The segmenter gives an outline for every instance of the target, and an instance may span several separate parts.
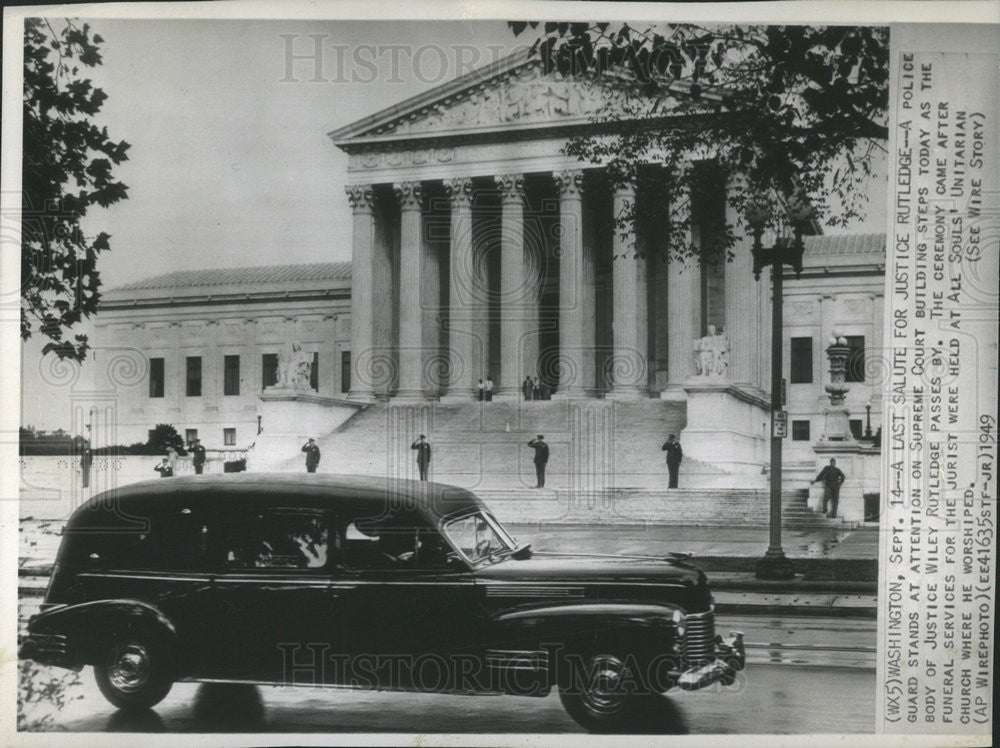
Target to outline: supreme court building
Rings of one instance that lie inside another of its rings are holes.
[[[356,368],[350,396],[363,402],[383,395],[402,401],[426,398],[473,399],[479,379],[493,378],[498,399],[517,397],[524,376],[539,377],[559,397],[636,398],[676,394],[694,371],[693,345],[712,325],[733,340],[752,342],[733,347],[727,379],[757,396],[768,378],[769,302],[766,285],[752,281],[749,246],[737,246],[735,262],[702,267],[663,261],[669,252],[653,225],[617,230],[615,218],[632,201],[645,199],[631,186],[606,187],[599,169],[589,169],[561,152],[568,139],[592,129],[591,117],[602,105],[601,88],[543,75],[538,65],[523,55],[515,55],[329,134],[335,144],[349,154],[348,195],[353,212],[352,340]],[[711,205],[692,206],[702,221],[729,222],[724,185]],[[699,242],[699,225],[693,221],[692,241]]]
[[[329,262],[318,249],[314,265],[191,271],[141,281],[106,293],[97,320],[98,349],[140,352],[136,381],[115,381],[120,442],[139,440],[158,422],[172,423],[183,435],[196,434],[209,446],[246,446],[258,438],[270,386],[276,386],[281,359],[301,354],[313,357],[309,392],[287,395],[317,407],[308,433],[322,438],[367,404],[472,403],[477,397],[479,379],[495,381],[495,400],[520,399],[524,377],[538,377],[555,400],[592,404],[598,399],[648,403],[647,414],[674,407],[686,455],[726,469],[760,476],[766,453],[770,365],[771,302],[768,278],[754,281],[749,237],[738,238],[732,261],[706,265],[665,259],[670,253],[655,225],[615,226],[628,201],[651,199],[629,186],[611,186],[600,171],[561,153],[568,138],[588,132],[605,99],[600,88],[542,74],[537,64],[522,53],[494,63],[330,133],[334,145],[348,154],[347,199],[352,211],[351,264]],[[885,237],[880,234],[823,235],[806,236],[801,278],[786,268],[783,344],[789,426],[788,458],[810,473],[828,406],[825,348],[834,331],[854,349],[846,404],[855,436],[859,436],[868,404],[876,430],[879,422]],[[709,251],[705,222],[736,224],[727,184],[693,207],[691,241]],[[650,435],[651,453],[641,459],[659,462],[659,443]],[[708,346],[716,363],[706,368],[701,357]]]

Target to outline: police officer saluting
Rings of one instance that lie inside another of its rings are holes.
[[[661,450],[666,452],[666,462],[668,467],[669,477],[668,488],[678,488],[678,483],[679,467],[682,460],[683,454],[680,443],[676,439],[675,435],[670,434],[666,442],[662,445]]]
[[[313,438],[309,438],[306,444],[302,447],[301,451],[306,453],[306,468],[308,473],[315,473],[321,457],[320,449]]]
[[[419,472],[420,480],[427,481],[427,473],[431,457],[431,445],[426,440],[425,435],[421,434],[411,445],[411,449],[417,450],[417,463]]]
[[[545,470],[547,462],[549,458],[549,447],[544,441],[544,435],[539,434],[537,438],[528,442],[528,446],[535,450],[534,461],[536,471],[537,483],[536,488],[544,488],[545,482]]]

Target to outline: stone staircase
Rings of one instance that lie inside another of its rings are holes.
[[[610,400],[468,403],[372,404],[317,440],[323,453],[319,472],[416,478],[417,470],[410,444],[422,432],[434,447],[430,479],[475,490],[504,521],[573,524],[673,524],[763,527],[769,524],[769,497],[766,474],[734,474],[686,457],[682,465],[679,489],[666,490],[667,473],[661,445],[668,433],[680,434],[682,443],[687,411],[684,404],[652,399],[628,402]],[[840,520],[829,520],[807,508],[807,490],[788,490],[783,497],[783,525],[791,528],[846,527]],[[535,490],[535,473],[528,441],[542,432],[552,451],[546,474],[546,489]],[[305,465],[297,444],[288,446],[287,457],[269,469],[303,471]]]
[[[320,471],[413,477],[417,471],[410,445],[419,433],[426,434],[434,449],[431,469],[432,479],[469,488],[531,488],[535,483],[533,452],[526,443],[541,432],[552,450],[547,471],[547,487],[580,490],[603,490],[609,488],[660,488],[666,485],[667,473],[661,446],[668,433],[681,434],[686,420],[685,404],[647,399],[630,403],[607,400],[469,403],[374,404],[359,412],[318,441],[323,454]],[[732,475],[710,465],[688,459],[681,470],[681,487],[745,487],[754,481],[763,486],[763,476]],[[284,450],[288,457],[273,464],[268,469],[301,470],[303,463],[296,444]]]

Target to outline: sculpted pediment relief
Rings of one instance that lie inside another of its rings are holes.
[[[477,84],[432,103],[403,117],[379,125],[362,133],[360,137],[400,135],[436,134],[444,131],[509,126],[513,124],[545,123],[585,119],[601,110],[606,104],[609,93],[605,87],[589,81],[563,78],[557,75],[543,75],[538,66],[527,65],[506,76]]]

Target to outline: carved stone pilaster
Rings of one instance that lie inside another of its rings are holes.
[[[524,178],[523,174],[505,174],[503,175],[497,175],[493,178],[500,189],[502,202],[507,203],[519,203],[523,200],[524,188]]]
[[[472,180],[469,178],[454,178],[444,180],[444,187],[453,208],[460,207],[471,207],[473,193]]]
[[[371,212],[374,207],[374,193],[373,186],[369,184],[359,184],[355,185],[348,185],[345,188],[352,211],[357,212]]]

